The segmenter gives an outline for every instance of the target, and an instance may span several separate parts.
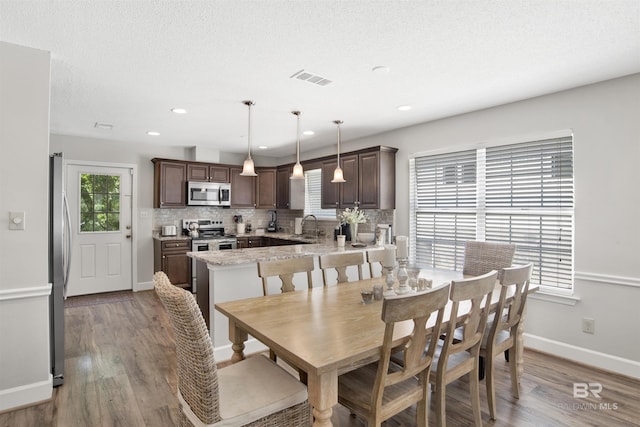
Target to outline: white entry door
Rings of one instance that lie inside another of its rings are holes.
[[[131,206],[132,189],[131,168],[68,164],[66,176],[66,192],[69,203],[72,242],[71,261],[67,291],[67,296],[82,295],[132,289],[132,269]]]

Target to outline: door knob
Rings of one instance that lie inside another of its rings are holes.
[[[125,236],[127,237],[126,238],[130,239],[131,237],[131,235],[129,234]]]

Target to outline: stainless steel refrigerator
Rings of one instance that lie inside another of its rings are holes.
[[[53,284],[50,296],[50,346],[51,370],[53,377],[53,386],[58,386],[64,384],[64,360],[65,356],[64,349],[64,303],[70,263],[71,235],[68,205],[64,191],[64,183],[63,158],[62,153],[55,153],[50,156],[49,187],[49,282]]]

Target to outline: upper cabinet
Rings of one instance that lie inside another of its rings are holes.
[[[230,182],[229,167],[224,165],[201,163],[195,163],[189,162],[187,165],[187,181],[193,181],[216,182],[226,183]]]
[[[305,187],[304,183],[305,179],[290,179],[293,169],[291,165],[277,167],[276,188],[276,208],[281,209],[290,209],[303,210],[304,208]]]
[[[322,208],[352,208],[357,206],[362,209],[395,209],[395,154],[398,149],[387,147],[376,147],[346,154],[341,157],[341,165],[345,182],[339,184],[331,182],[337,160],[328,160],[322,163]]]
[[[256,180],[256,208],[265,209],[276,209],[276,182],[277,168],[257,168],[256,171],[257,175]]]
[[[255,199],[256,177],[239,175],[242,171],[242,167],[230,167],[231,199],[230,203],[231,207],[240,208],[255,208]]]
[[[186,190],[187,164],[184,162],[161,159],[152,159],[154,166],[154,208],[182,208],[186,206]]]

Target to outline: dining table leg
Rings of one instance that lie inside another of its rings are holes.
[[[233,353],[231,358],[231,362],[235,363],[245,359],[244,351],[245,347],[245,342],[248,338],[247,332],[236,326],[236,323],[230,319],[229,322],[229,338],[232,343],[232,347]]]
[[[314,417],[313,427],[329,427],[333,425],[331,419],[333,408],[338,402],[338,378],[337,371],[330,371],[320,375],[313,373],[308,373],[308,387],[309,401],[313,408],[312,413]]]

